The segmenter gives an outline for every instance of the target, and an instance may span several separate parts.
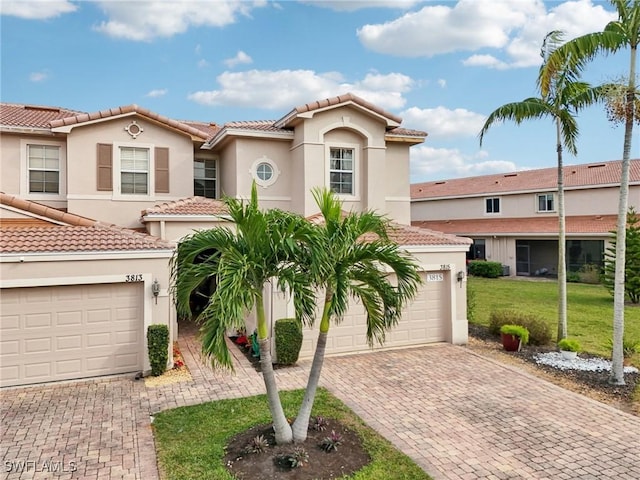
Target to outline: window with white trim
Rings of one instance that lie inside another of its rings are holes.
[[[495,214],[500,213],[500,200],[499,196],[494,198],[486,198],[485,201],[485,213],[490,214]]]
[[[217,198],[216,184],[217,180],[216,160],[212,159],[196,158],[194,161],[194,195],[209,198]]]
[[[342,194],[353,195],[355,190],[354,185],[354,174],[355,152],[354,148],[344,148],[330,147],[329,189],[338,194]]]
[[[28,189],[29,193],[35,193],[60,194],[60,147],[52,145],[27,145],[28,181]]]
[[[554,196],[551,192],[547,194],[539,194],[537,197],[538,208],[538,212],[551,212],[555,211]]]
[[[122,146],[119,148],[120,154],[120,185],[122,194],[148,195],[149,191],[150,153],[149,148],[128,147]]]

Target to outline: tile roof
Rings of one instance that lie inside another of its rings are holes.
[[[456,235],[524,235],[558,235],[558,218],[553,216],[546,217],[518,218],[498,218],[455,220],[421,221],[411,222],[414,227],[433,229]],[[607,234],[616,228],[617,215],[586,215],[584,216],[568,216],[565,220],[566,234]]]
[[[143,217],[150,215],[197,215],[216,216],[229,214],[226,206],[223,201],[196,196],[175,201],[169,202],[156,205],[141,212]]]
[[[0,254],[18,253],[109,252],[158,250],[171,250],[173,245],[156,237],[64,212],[33,202],[27,201],[11,195],[0,193],[0,203],[50,220],[50,226],[22,226],[18,223],[0,222]],[[61,221],[64,225],[55,224]]]
[[[259,131],[274,132],[292,132],[292,130],[287,128],[280,128],[275,126],[275,121],[271,120],[257,120],[255,121],[236,121],[225,123],[224,128],[229,129],[239,129]]]
[[[179,122],[201,131],[209,138],[213,137],[216,134],[220,131],[222,127],[214,123],[201,122],[188,120],[180,120]]]
[[[42,128],[48,130],[52,121],[83,114],[83,112],[55,107],[30,105],[6,103],[0,103],[0,127]]]
[[[419,228],[415,226],[411,226],[390,222],[390,227],[388,231],[390,240],[402,246],[435,246],[470,245],[473,240],[461,237],[425,228]],[[316,224],[322,224],[325,220],[320,212],[305,218],[309,221]],[[373,236],[365,235],[364,239],[373,239]],[[342,212],[343,217],[349,215],[347,211]]]
[[[206,140],[209,135],[202,130],[162,115],[156,113],[134,104],[90,113],[84,113],[51,121],[51,129],[72,126],[95,120],[106,119],[116,116],[131,113],[135,113],[142,116],[201,139]]]
[[[353,103],[378,114],[396,123],[400,124],[402,121],[401,117],[395,115],[351,93],[341,95],[312,102],[296,107],[276,123],[279,126],[286,126],[292,119],[301,114],[345,103]]]
[[[419,183],[411,184],[411,196],[412,200],[479,195],[511,192],[552,190],[557,189],[557,167],[522,171],[516,172]],[[620,183],[621,169],[621,161],[609,161],[596,163],[564,166],[565,189],[604,185],[614,185]],[[640,184],[640,159],[631,160],[630,174],[630,184]]]

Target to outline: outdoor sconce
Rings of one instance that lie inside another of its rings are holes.
[[[460,285],[460,287],[462,287],[462,283],[464,279],[465,275],[465,272],[461,270],[457,272],[457,279]]]
[[[151,286],[152,293],[155,299],[155,303],[157,304],[157,299],[159,295],[160,291],[160,285],[157,279],[155,279]]]

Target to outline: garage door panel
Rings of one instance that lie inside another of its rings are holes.
[[[107,284],[95,285],[2,289],[0,293],[4,313],[0,319],[0,385],[5,386],[89,377],[99,375],[133,372],[141,369],[143,361],[143,317],[141,284]],[[50,299],[49,303],[33,300]]]

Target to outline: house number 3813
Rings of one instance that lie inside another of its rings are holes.
[[[143,275],[141,274],[129,274],[125,276],[125,281],[128,282],[139,282],[143,281]]]

